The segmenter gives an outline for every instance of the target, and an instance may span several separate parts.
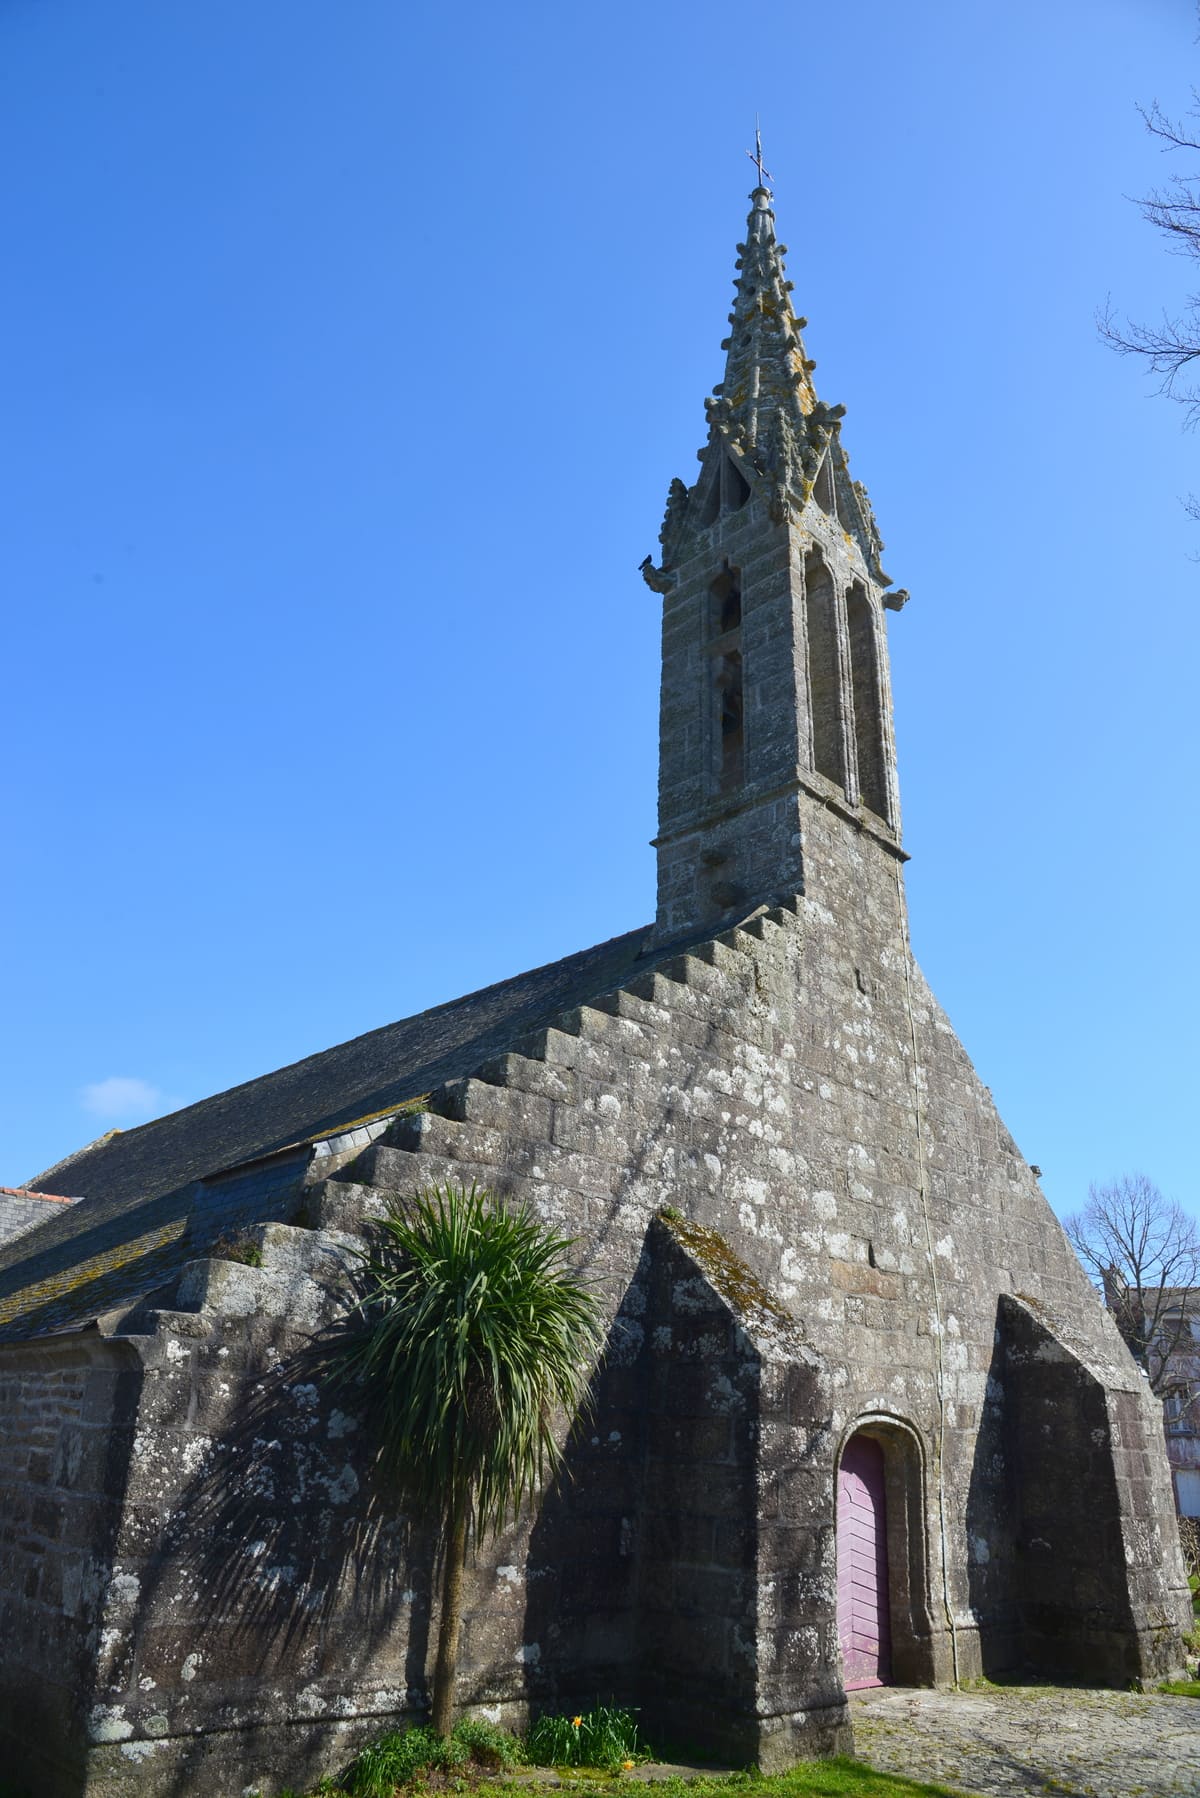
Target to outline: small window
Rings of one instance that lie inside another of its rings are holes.
[[[847,614],[854,727],[860,795],[863,804],[882,820],[888,819],[887,787],[876,627],[870,600],[861,582],[851,584],[847,597]]]
[[[700,528],[709,528],[721,514],[740,510],[749,500],[751,491],[749,483],[727,455],[722,452],[701,477],[700,500],[697,513]]]
[[[712,627],[715,635],[722,635],[741,626],[741,598],[740,571],[727,565],[721,574],[712,584],[710,589],[713,598],[712,617]]]
[[[831,451],[827,451],[818,473],[814,487],[813,496],[821,510],[828,516],[836,519],[838,515]]]
[[[805,608],[812,767],[844,790],[845,776],[842,729],[841,667],[837,631],[835,590],[831,574],[818,552],[811,551],[805,561]]]
[[[705,473],[698,519],[701,528],[707,528],[713,524],[719,516],[721,508],[721,470],[719,464]]]
[[[750,487],[738,468],[727,458],[724,464],[724,509],[728,511],[739,510],[746,504],[750,496]]]
[[[742,658],[738,651],[734,650],[718,658],[716,678],[719,707],[720,751],[720,778],[723,788],[741,785],[744,777],[744,736]]]
[[[1186,1517],[1200,1517],[1200,1470],[1192,1469],[1176,1469],[1174,1475],[1176,1485],[1177,1505],[1180,1515]]]

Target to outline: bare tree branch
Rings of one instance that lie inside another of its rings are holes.
[[[1110,301],[1096,321],[1103,340],[1118,354],[1140,357],[1158,381],[1158,392],[1184,406],[1187,426],[1200,424],[1200,382],[1190,379],[1200,358],[1200,294],[1190,293],[1176,316],[1165,312],[1161,325],[1148,325],[1126,318],[1118,320]],[[1200,261],[1200,173],[1172,175],[1164,187],[1154,189],[1138,202],[1145,221],[1165,236],[1172,252]],[[1200,94],[1193,88],[1189,117],[1198,121],[1195,127],[1168,118],[1156,101],[1150,108],[1138,108],[1148,131],[1159,140],[1164,153],[1191,152],[1200,157]],[[1197,516],[1200,508],[1190,497],[1184,504],[1192,516]]]
[[[1200,1226],[1176,1201],[1168,1199],[1144,1174],[1132,1174],[1104,1186],[1091,1186],[1086,1207],[1065,1221],[1066,1232],[1087,1273],[1103,1296],[1123,1337],[1156,1395],[1186,1409],[1199,1403],[1191,1319],[1200,1316]]]

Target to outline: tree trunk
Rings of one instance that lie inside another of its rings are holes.
[[[432,1727],[439,1739],[448,1736],[453,1722],[454,1694],[460,1627],[462,1589],[467,1539],[467,1501],[465,1495],[457,1501],[450,1516],[443,1574],[442,1600],[434,1681]]]

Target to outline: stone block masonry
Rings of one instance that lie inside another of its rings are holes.
[[[112,1549],[121,1521],[141,1378],[140,1360],[132,1344],[94,1336],[10,1347],[0,1357],[0,1600],[0,1715],[31,1771],[45,1763],[56,1785],[79,1789],[86,1777],[87,1699],[101,1642],[101,1619],[113,1575]]]
[[[5,1769],[52,1798],[221,1798],[250,1786],[305,1788],[381,1728],[426,1716],[437,1604],[430,1528],[380,1483],[367,1421],[329,1361],[362,1243],[387,1206],[436,1183],[478,1183],[562,1232],[606,1304],[607,1338],[585,1417],[562,1420],[566,1475],[475,1560],[468,1575],[457,1700],[518,1727],[534,1708],[637,1705],[652,1739],[704,1742],[716,1755],[773,1769],[850,1743],[845,1677],[942,1684],[1020,1669],[1125,1685],[1173,1672],[1190,1615],[1157,1407],[910,955],[884,610],[898,610],[866,490],[850,479],[838,408],[817,400],[764,187],[757,188],[740,261],[732,328],[695,487],[673,482],[650,586],[665,599],[656,924],[336,1048],[79,1154],[58,1175],[91,1196],[0,1264],[0,1381],[11,1427],[0,1463],[0,1725]]]
[[[570,1480],[477,1559],[469,1580],[459,1700],[519,1724],[532,1706],[614,1700],[642,1705],[648,1726],[708,1740],[714,1750],[770,1766],[847,1741],[834,1610],[833,1484],[839,1443],[863,1426],[889,1445],[896,1635],[908,1678],[930,1680],[984,1673],[1006,1657],[1052,1659],[1086,1595],[1092,1675],[1149,1678],[1172,1661],[1172,1545],[1155,1537],[1156,1476],[1117,1471],[1125,1524],[1084,1534],[1066,1510],[1037,1524],[1074,1571],[1023,1632],[1023,1563],[1014,1552],[1011,1489],[1043,1401],[1011,1380],[1010,1417],[989,1421],[1000,1294],[1022,1292],[1019,1309],[1119,1404],[1121,1453],[1148,1454],[1157,1428],[1119,1345],[974,1073],[916,975],[873,936],[896,902],[856,864],[860,837],[825,814],[811,834],[842,855],[859,899],[849,925],[811,901],[765,913],[577,1008],[430,1096],[430,1111],[402,1119],[324,1179],[319,1158],[295,1203],[306,1225],[260,1225],[261,1267],[210,1259],[189,1264],[168,1303],[130,1314],[94,1351],[127,1358],[138,1400],[131,1425],[114,1421],[103,1461],[109,1537],[93,1579],[88,1641],[65,1711],[85,1718],[89,1744],[52,1771],[15,1705],[6,1713],[10,1757],[39,1767],[55,1791],[225,1793],[264,1775],[298,1787],[387,1723],[424,1716],[435,1606],[429,1538],[377,1489],[360,1419],[322,1375],[320,1335],[345,1301],[348,1251],[388,1200],[441,1180],[478,1181],[572,1235],[609,1303],[610,1326],[592,1422],[569,1445]],[[921,1189],[920,1165],[952,1147],[944,1187]],[[1125,1581],[1126,1541],[1148,1543],[1134,1584]],[[56,1505],[90,1503],[65,1473]],[[30,1350],[0,1350],[5,1372]],[[913,1074],[909,1003],[922,1077]],[[1050,1482],[1075,1468],[1048,1462]]]

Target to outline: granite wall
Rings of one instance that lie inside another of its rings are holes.
[[[93,1791],[156,1798],[183,1777],[196,1794],[313,1778],[390,1721],[424,1714],[436,1604],[428,1537],[375,1488],[362,1422],[325,1375],[321,1337],[346,1300],[350,1248],[388,1198],[440,1180],[480,1181],[573,1236],[608,1305],[609,1341],[590,1430],[570,1445],[571,1486],[478,1555],[467,1598],[459,1699],[515,1723],[533,1706],[611,1697],[644,1705],[655,1726],[770,1765],[845,1741],[833,1588],[833,1488],[839,1446],[856,1427],[878,1435],[888,1462],[893,1632],[905,1678],[950,1679],[1023,1664],[1110,1681],[1156,1677],[1176,1663],[1184,1599],[1160,1434],[1127,1356],[961,1049],[904,951],[899,885],[868,837],[822,805],[808,822],[818,889],[578,1007],[430,1098],[430,1111],[400,1119],[355,1157],[313,1158],[289,1223],[260,1225],[261,1267],[220,1258],[194,1261],[170,1300],[110,1321],[112,1351],[136,1357],[139,1400],[90,1678],[88,1780]],[[1051,1613],[1030,1610],[1032,1521],[1046,1489],[1096,1488],[1097,1466],[1110,1466],[1105,1528],[1080,1530],[1064,1501],[1059,1522],[1075,1557]],[[1064,1427],[1043,1440],[1041,1369],[1058,1357]],[[743,1274],[724,1292],[689,1230]],[[996,1433],[988,1408],[997,1389],[1017,1423]],[[17,1703],[3,1717],[12,1742],[26,1735]],[[737,1310],[752,1290],[758,1323]]]
[[[126,1500],[126,1477],[140,1390],[139,1357],[131,1344],[88,1335],[0,1349],[0,1668],[0,1717],[7,1735],[6,1776],[20,1771],[32,1782],[45,1778],[51,1790],[79,1790],[85,1778],[88,1700],[103,1643],[101,1623],[107,1596],[121,1587],[112,1552]]]

